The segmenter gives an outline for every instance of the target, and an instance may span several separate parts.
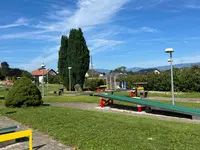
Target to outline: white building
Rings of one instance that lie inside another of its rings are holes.
[[[46,74],[51,75],[57,75],[57,73],[52,69],[43,69],[42,68],[32,71],[32,76],[37,77],[38,78],[40,83],[42,83],[43,79],[43,70],[44,72],[44,77],[48,75]]]

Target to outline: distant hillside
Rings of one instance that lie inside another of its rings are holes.
[[[195,65],[200,65],[200,62],[196,62],[198,63],[188,63],[176,64],[174,65],[176,69],[177,68],[182,68],[191,67]],[[152,67],[146,68],[134,67],[132,68],[127,69],[128,71],[132,70],[130,71],[137,72],[143,69],[148,69]],[[163,66],[153,67],[158,69],[161,70],[169,70],[170,69],[170,65],[166,66]]]
[[[196,65],[200,65],[200,62],[196,62],[198,63],[190,63],[176,64],[173,66],[176,68],[184,68],[188,67],[188,68],[193,66]],[[170,65],[166,66],[155,67],[158,69],[161,70],[166,70],[170,69]]]
[[[109,73],[111,71],[108,69],[94,69],[95,71],[100,72]]]
[[[194,65],[200,65],[200,62],[196,62],[198,63],[188,63],[176,64],[174,65],[176,69],[177,68],[181,68],[192,67]],[[135,67],[131,68],[127,68],[126,70],[128,71],[137,72],[143,69],[149,69],[152,67],[147,68]],[[154,67],[152,68],[156,68],[160,70],[169,70],[170,69],[170,65],[166,66],[162,66]],[[100,72],[108,73],[111,71],[108,69],[95,69],[95,71]]]
[[[128,68],[127,71],[137,72],[145,68],[136,67],[132,67],[134,68]]]

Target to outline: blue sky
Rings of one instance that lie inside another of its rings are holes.
[[[57,70],[58,51],[60,44],[60,38],[62,34],[68,34],[70,29],[81,27],[84,33],[88,46],[93,57],[94,68],[100,68],[113,69],[119,66],[124,65],[128,67],[151,67],[167,65],[168,55],[164,53],[165,48],[172,47],[175,49],[174,58],[174,63],[181,63],[200,62],[200,0],[61,0],[1,0],[0,11],[0,61],[7,61],[11,67],[17,67],[31,71],[38,68],[43,62],[50,68]]]

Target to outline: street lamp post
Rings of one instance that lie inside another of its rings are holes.
[[[165,52],[170,54],[170,59],[167,61],[170,62],[171,70],[171,85],[172,99],[172,105],[175,105],[174,94],[174,89],[173,76],[173,66],[172,62],[173,62],[172,58],[172,54],[174,51],[174,49],[172,48],[169,48],[165,49]]]
[[[44,71],[45,67],[44,62],[41,66],[42,72],[42,95],[44,98]]]
[[[49,70],[47,68],[47,95],[48,93],[48,72]]]
[[[71,91],[71,75],[70,71],[72,68],[73,67],[68,67],[69,71],[69,91]]]

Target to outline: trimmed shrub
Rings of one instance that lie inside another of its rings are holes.
[[[92,80],[93,79],[87,79],[85,83],[85,85],[87,88],[91,88],[89,89],[93,91],[95,90],[101,85],[105,85],[106,84],[104,80],[100,79],[96,79]]]
[[[23,77],[15,82],[12,88],[12,90],[11,88],[8,94],[7,94],[5,103],[6,107],[20,107],[24,105],[25,106],[38,106],[42,104],[43,103],[41,95],[41,93],[35,84],[32,83],[31,80],[25,77]]]

